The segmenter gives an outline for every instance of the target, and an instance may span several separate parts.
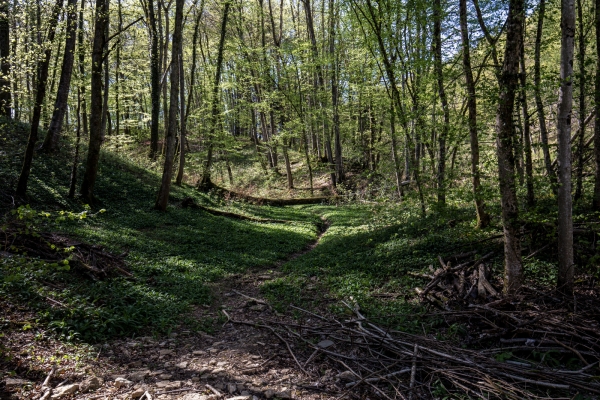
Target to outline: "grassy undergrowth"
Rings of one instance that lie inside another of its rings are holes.
[[[315,206],[313,210],[320,213],[331,222],[331,226],[315,250],[283,266],[285,276],[262,286],[264,294],[282,310],[289,304],[311,307],[318,307],[323,298],[314,294],[327,291],[335,300],[343,299],[359,305],[363,311],[372,318],[381,319],[385,324],[401,330],[420,332],[424,329],[428,329],[433,325],[422,325],[424,321],[417,317],[426,310],[416,299],[414,288],[427,282],[408,273],[427,269],[433,264],[437,269],[437,255],[449,255],[464,251],[474,242],[491,237],[498,233],[496,226],[485,230],[472,229],[473,210],[466,208],[449,208],[442,212],[435,212],[423,219],[418,212],[418,208],[409,204],[384,205]],[[482,255],[489,251],[498,250],[498,243],[491,242],[478,247]],[[331,305],[334,311],[342,313],[347,312],[338,301],[332,301]]]
[[[211,300],[206,283],[258,266],[269,265],[288,254],[300,250],[316,238],[318,218],[314,213],[292,208],[257,207],[247,204],[228,204],[217,198],[202,194],[190,187],[173,187],[171,199],[173,204],[186,197],[192,197],[199,204],[252,216],[290,220],[289,224],[265,224],[214,216],[198,209],[186,209],[170,206],[167,214],[151,210],[160,180],[158,174],[136,166],[124,157],[108,153],[103,153],[96,191],[98,201],[93,210],[102,208],[107,211],[93,218],[77,218],[57,223],[54,217],[60,209],[83,215],[84,205],[77,200],[67,200],[71,151],[67,148],[59,157],[36,156],[29,187],[30,204],[33,209],[51,213],[52,217],[36,217],[38,229],[42,231],[57,231],[86,242],[102,245],[115,254],[127,253],[126,262],[135,279],[116,278],[96,280],[63,268],[57,268],[23,255],[2,258],[0,262],[0,296],[38,312],[39,319],[31,322],[71,338],[93,341],[119,336],[129,336],[150,330],[157,333],[168,332],[193,305],[209,304]],[[1,139],[5,145],[0,163],[0,180],[2,188],[2,204],[5,223],[12,216],[5,212],[13,207],[9,191],[16,183],[24,143],[15,132],[24,133],[26,127],[18,126],[3,131]],[[211,321],[194,321],[195,328],[208,328]]]

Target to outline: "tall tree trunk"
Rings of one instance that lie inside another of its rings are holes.
[[[88,126],[87,105],[85,95],[85,84],[83,83],[83,79],[85,75],[85,50],[86,50],[84,42],[84,12],[85,0],[81,0],[81,5],[79,15],[78,37],[78,41],[79,69],[80,88],[81,102],[81,106],[80,111],[82,114],[83,126],[83,130],[84,136],[88,137]]]
[[[434,0],[433,8],[434,30],[434,66],[437,79],[438,89],[440,100],[442,107],[444,116],[444,120],[441,132],[438,138],[439,144],[439,156],[437,180],[438,180],[438,204],[445,205],[446,200],[445,179],[446,153],[446,143],[450,121],[448,103],[445,91],[444,85],[442,65],[442,56],[441,25],[442,17],[441,0]]]
[[[523,36],[522,34],[524,18],[524,0],[509,0],[509,7],[505,52],[503,66],[498,78],[499,86],[499,97],[496,120],[498,165],[504,235],[504,254],[505,262],[504,291],[508,294],[515,294],[523,284],[523,272],[521,256],[520,229],[515,179],[515,166],[514,145],[516,141],[513,118],[515,94],[518,86],[519,64]]]
[[[594,189],[592,206],[594,210],[599,211],[600,209],[600,0],[595,0],[595,17],[596,49],[596,65],[594,101],[596,107],[594,133],[594,149],[595,171]]]
[[[291,167],[291,165],[288,152],[288,145],[285,140],[282,147],[282,148],[285,164],[287,180],[288,185],[288,189],[292,189],[294,188],[293,181],[293,177]]]
[[[102,119],[103,109],[103,100],[102,96],[103,84],[103,71],[105,40],[105,31],[108,24],[108,0],[96,0],[95,15],[96,16],[93,43],[91,65],[91,97],[90,118],[88,151],[86,163],[86,167],[80,191],[82,198],[90,204],[95,200],[93,194],[97,176],[101,145],[103,141]]]
[[[78,88],[77,99],[77,119],[76,136],[75,153],[71,170],[70,185],[68,196],[69,198],[73,198],[75,194],[77,181],[77,172],[79,161],[80,146],[82,122],[81,110],[82,102],[82,93],[81,88]]]
[[[521,91],[520,95],[523,124],[523,148],[525,159],[525,176],[527,192],[527,204],[529,207],[533,207],[535,203],[533,176],[532,152],[531,143],[530,120],[527,101],[527,88],[524,45],[521,46],[520,63],[520,71]],[[525,25],[523,31],[523,37],[525,37]]]
[[[583,5],[581,0],[577,0],[578,17],[579,21],[578,38],[578,44],[579,50],[578,54],[579,76],[579,135],[576,155],[577,159],[576,180],[576,188],[574,198],[575,203],[580,199],[582,192],[584,161],[584,157],[586,106],[586,102],[585,98],[586,92],[586,79],[585,68],[586,46],[584,27],[583,10]]]
[[[207,157],[204,163],[204,168],[202,178],[198,189],[206,190],[210,189],[213,185],[211,180],[212,158],[214,142],[214,137],[218,123],[219,87],[220,83],[224,48],[226,33],[228,15],[231,4],[230,0],[226,0],[224,4],[223,15],[220,34],[220,40],[219,44],[216,69],[215,78],[212,91],[212,106],[210,122],[211,123],[209,137],[207,138],[208,144],[208,148]]]
[[[48,25],[48,30],[46,37],[44,55],[37,65],[37,85],[30,132],[23,162],[22,168],[17,185],[16,192],[17,196],[25,196],[27,191],[28,178],[29,178],[35,145],[38,138],[38,133],[41,114],[46,92],[46,86],[51,55],[51,49],[54,39],[60,11],[63,5],[63,0],[57,0],[53,8],[51,16]]]
[[[572,203],[571,188],[571,132],[573,62],[575,26],[575,9],[574,0],[561,0],[561,7],[561,84],[559,92],[557,120],[558,154],[558,221],[558,289],[565,294],[572,294],[573,288],[573,276],[574,272],[573,249]]]
[[[548,133],[547,129],[543,102],[541,96],[541,74],[540,61],[541,45],[543,30],[543,25],[545,13],[545,0],[540,0],[538,8],[538,19],[535,44],[534,61],[534,94],[536,103],[542,147],[547,176],[554,191],[556,192],[556,175],[552,165],[548,142]]]
[[[172,54],[170,74],[170,91],[169,122],[166,140],[166,149],[164,166],[161,183],[155,205],[155,209],[163,211],[167,208],[173,171],[173,167],[175,152],[175,140],[177,132],[179,104],[180,64],[182,61],[182,51],[183,7],[186,0],[176,0],[175,19],[175,23],[172,44]]]
[[[192,46],[192,59],[190,75],[190,81],[187,105],[185,108],[185,114],[181,121],[180,158],[178,173],[176,179],[176,184],[181,186],[183,176],[185,161],[185,143],[187,143],[185,136],[187,121],[192,103],[196,74],[197,50],[197,45],[200,23],[204,8],[204,0],[202,0],[195,22]],[[183,81],[184,83],[183,74],[183,64],[182,62],[181,78],[181,95],[182,111],[183,109],[184,100]]]
[[[115,79],[115,123],[116,127],[115,129],[116,135],[120,134],[121,106],[120,101],[122,73],[121,72],[121,52],[123,46],[120,35],[116,46]],[[118,0],[118,23],[117,32],[121,33],[123,29],[122,8],[122,0]]]
[[[158,44],[159,38],[156,20],[153,0],[148,0],[148,13],[150,26],[151,48],[150,60],[151,74],[151,105],[150,152],[149,154],[151,159],[155,160],[157,156],[158,152],[159,124],[160,102],[160,65]]]
[[[67,26],[65,48],[60,79],[55,103],[51,121],[42,146],[42,150],[46,152],[56,152],[58,149],[58,145],[64,118],[66,113],[74,60],[74,53],[77,35],[77,0],[68,0],[67,7]]]
[[[335,154],[335,161],[336,183],[340,183],[344,181],[344,173],[342,153],[342,147],[340,135],[339,100],[339,93],[338,72],[339,64],[337,54],[335,50],[337,17],[335,7],[335,0],[329,0],[330,24],[330,37],[329,50],[332,61],[331,68],[331,92],[332,98],[333,124],[333,131]]]
[[[109,37],[109,30],[110,20],[109,18],[106,24],[104,35],[105,35],[104,42],[104,64],[103,107],[102,105],[103,112],[101,122],[102,137],[104,141],[107,131],[107,126],[110,116],[108,105],[110,87],[109,66],[110,66],[109,59],[110,54],[109,49],[109,45],[108,41]],[[109,15],[110,0],[107,0],[106,10],[106,14]],[[111,130],[109,125],[108,133],[110,136]]]
[[[8,78],[10,75],[10,43],[9,4],[9,0],[5,0],[0,3],[0,88],[0,115],[11,118],[11,93],[10,82]]]

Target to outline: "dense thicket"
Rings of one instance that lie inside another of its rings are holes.
[[[574,164],[575,200],[584,207],[594,196],[593,206],[598,209],[599,121],[595,105],[600,95],[596,36],[600,36],[596,4],[590,0],[542,0],[538,2],[474,0],[277,0],[139,0],[76,2],[26,0],[4,3],[0,11],[0,51],[1,55],[0,110],[12,118],[31,123],[31,133],[17,192],[24,196],[39,129],[49,129],[43,146],[51,156],[69,136],[89,131],[87,159],[80,194],[92,203],[101,147],[135,141],[165,168],[156,208],[166,209],[171,178],[178,165],[177,180],[209,189],[215,185],[210,177],[217,159],[226,162],[230,184],[235,180],[228,159],[242,146],[254,149],[254,162],[268,174],[284,162],[288,189],[294,188],[293,156],[299,158],[312,193],[316,170],[327,170],[331,188],[339,193],[353,192],[359,175],[377,186],[380,193],[395,202],[414,195],[424,216],[429,208],[468,198],[475,203],[477,226],[483,228],[491,222],[485,204],[501,198],[505,243],[506,291],[518,290],[521,277],[519,210],[533,210],[537,201],[554,202],[560,211],[561,283],[568,293],[572,281],[571,158]]]

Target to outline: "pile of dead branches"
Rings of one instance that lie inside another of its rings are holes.
[[[494,255],[494,251],[474,260],[476,251],[455,255],[445,259],[438,257],[441,267],[435,270],[430,265],[431,275],[414,273],[412,275],[431,280],[424,288],[415,288],[421,299],[438,309],[448,311],[466,306],[470,304],[484,302],[500,298],[499,291],[491,282],[491,266],[487,263]],[[453,267],[453,263],[458,264]]]
[[[545,329],[556,329],[556,333],[544,339],[534,339],[530,334],[537,334],[538,326],[525,328],[518,337],[504,341],[501,347],[482,350],[470,350],[462,346],[423,335],[415,335],[379,326],[364,316],[356,305],[347,306],[353,313],[352,318],[342,319],[327,317],[294,307],[305,315],[301,323],[293,323],[262,317],[253,321],[229,320],[238,324],[247,324],[267,330],[283,342],[297,365],[313,383],[314,390],[335,388],[349,398],[377,398],[394,399],[441,398],[457,395],[478,398],[532,399],[537,398],[571,398],[577,393],[594,396],[600,395],[599,367],[600,353],[599,341],[600,333],[597,322],[586,331],[571,332],[571,329],[580,329],[583,319],[565,328],[551,325],[564,320],[554,318],[549,312],[535,322],[544,321]],[[541,355],[538,359],[511,357],[523,348],[529,355],[534,351]],[[569,354],[569,362],[552,363],[544,357],[556,357],[561,354]],[[530,320],[507,314],[506,318],[517,326]],[[582,345],[574,348],[570,333],[577,333]]]
[[[66,236],[53,233],[39,233],[28,230],[18,224],[10,224],[0,231],[0,253],[4,256],[24,256],[34,260],[41,260],[51,264],[68,260],[70,268],[81,272],[95,280],[102,279],[112,276],[121,276],[130,277],[134,276],[126,268],[124,260],[126,253],[119,255],[112,254],[100,245],[94,245],[74,240]]]

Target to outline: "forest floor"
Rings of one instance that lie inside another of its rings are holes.
[[[4,320],[14,321],[12,329],[3,330],[5,355],[14,355],[14,364],[25,363],[30,370],[49,368],[48,361],[60,358],[60,367],[43,388],[43,374],[37,373],[38,379],[9,378],[0,398],[28,399],[42,397],[46,387],[53,387],[53,396],[67,398],[79,391],[74,397],[89,399],[136,399],[148,392],[148,398],[194,400],[217,399],[295,398],[300,399],[324,399],[335,398],[335,387],[329,387],[337,380],[333,371],[328,371],[319,382],[310,381],[295,364],[290,353],[282,343],[275,341],[268,331],[248,325],[238,325],[227,320],[211,334],[176,328],[164,337],[143,336],[130,339],[107,341],[96,351],[86,347],[69,346],[57,340],[38,340],[17,321],[28,321],[33,316],[24,314],[14,306],[6,305]],[[262,296],[259,289],[261,284],[282,276],[281,266],[314,250],[327,230],[328,222],[324,221],[319,236],[304,249],[289,255],[273,264],[252,269],[211,284],[210,288],[214,300],[211,306],[195,306],[191,315],[200,321],[224,315],[240,321],[251,321],[258,315],[277,321],[294,322],[294,317],[276,312]],[[14,365],[16,371],[24,368],[18,365]],[[81,393],[89,390],[94,393]]]
[[[160,171],[124,153],[104,152],[96,192],[99,201],[91,208],[67,196],[71,147],[57,157],[35,157],[27,203],[12,197],[26,134],[0,130],[0,139],[5,145],[0,153],[0,310],[0,399],[102,399],[239,399],[270,398],[323,399],[423,398],[597,398],[600,354],[600,322],[598,272],[595,254],[598,216],[576,214],[578,258],[576,295],[566,300],[552,289],[556,279],[553,199],[539,199],[537,208],[523,213],[525,288],[518,297],[502,297],[502,250],[500,212],[497,202],[488,202],[493,223],[487,229],[476,229],[471,201],[450,196],[445,209],[430,208],[424,218],[414,195],[401,204],[359,195],[351,201],[342,196],[332,203],[280,207],[263,206],[198,192],[192,185],[173,186],[167,213],[152,211]],[[286,178],[275,173],[259,182],[260,167],[247,175],[256,182],[234,188],[251,194],[253,185],[264,185],[263,195],[273,197]],[[308,186],[298,175],[298,186]],[[364,181],[356,187],[370,188]]]

